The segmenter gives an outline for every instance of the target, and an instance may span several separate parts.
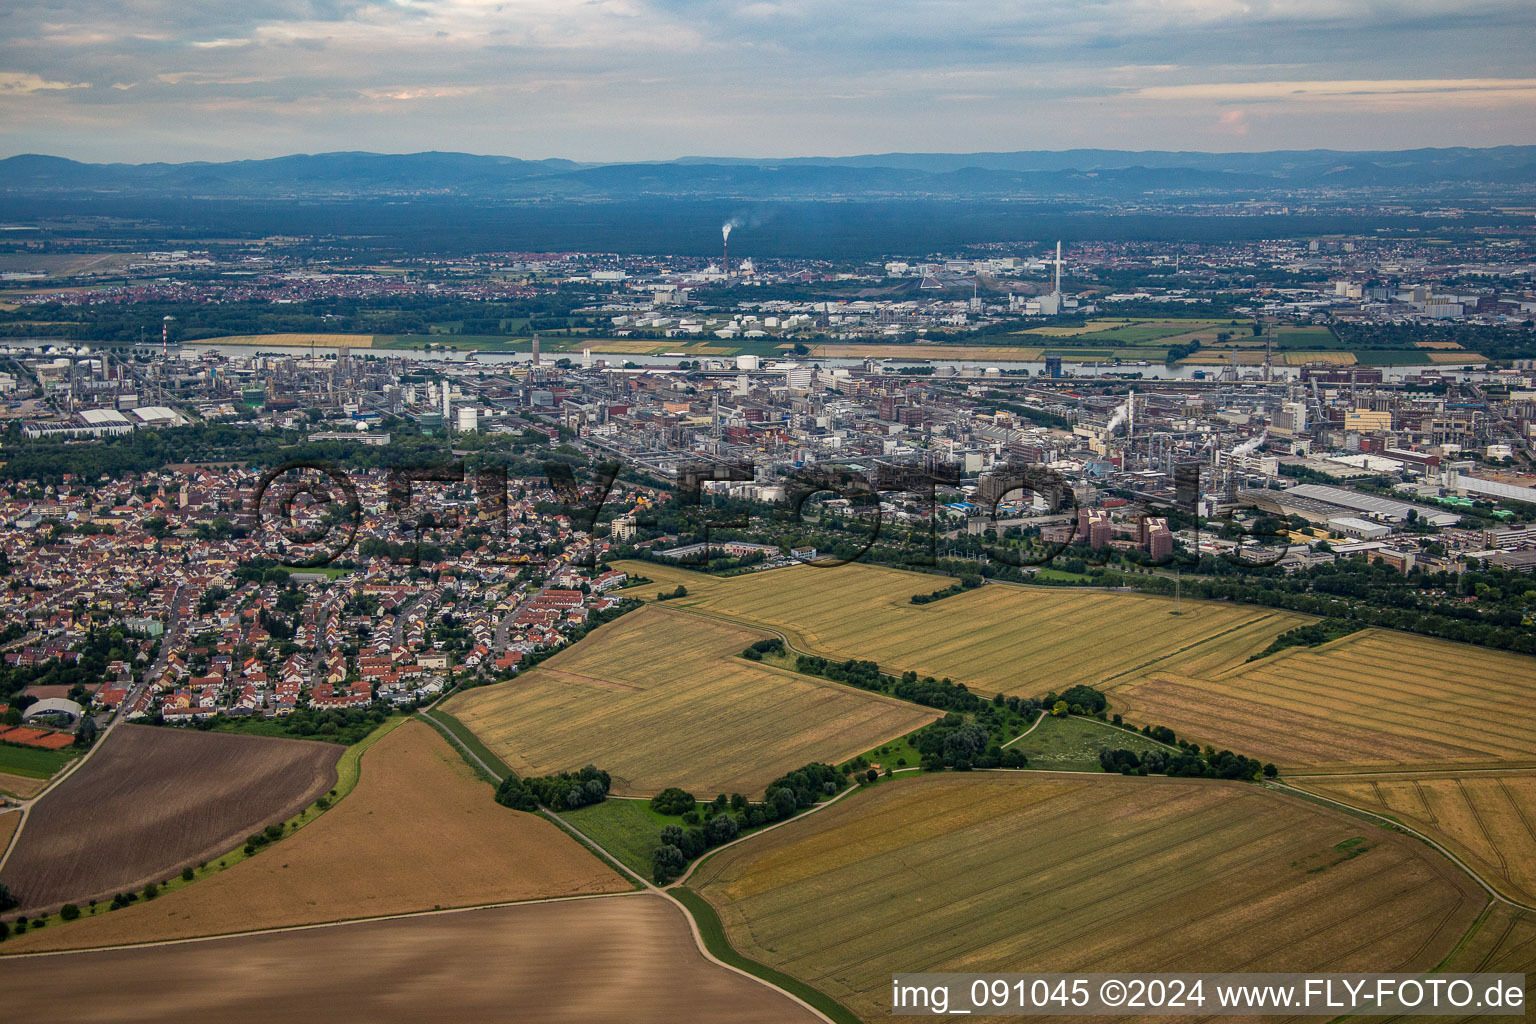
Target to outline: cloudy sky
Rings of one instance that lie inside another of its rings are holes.
[[[1075,148],[1242,150],[1325,147],[1350,149],[1536,143],[1536,0],[762,0],[744,3],[654,0],[14,0],[0,7],[0,156],[37,151],[88,160],[210,160],[351,149],[402,152],[432,149],[585,160],[665,159],[683,155],[761,156]]]

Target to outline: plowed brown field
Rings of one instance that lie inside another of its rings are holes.
[[[408,722],[373,745],[362,758],[359,784],[340,804],[294,834],[231,868],[154,900],[11,939],[0,952],[79,948],[191,937],[496,902],[628,890],[629,884],[549,821],[495,804],[491,786],[479,780],[434,729],[422,722]]]
[[[336,783],[335,766],[344,748],[336,744],[123,724],[112,732],[89,761],[33,805],[15,848],[0,875],[21,903],[19,911],[26,913],[136,889],[235,847],[243,838],[302,809]]]

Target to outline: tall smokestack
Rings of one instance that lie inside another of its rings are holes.
[[[1129,395],[1128,407],[1127,450],[1130,451],[1134,442],[1135,410],[1135,392],[1132,388]]]
[[[1059,296],[1061,292],[1061,284],[1062,264],[1061,243],[1059,239],[1056,248],[1055,271],[1055,279],[1054,294]]]

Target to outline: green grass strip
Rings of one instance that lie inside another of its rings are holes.
[[[694,918],[705,945],[711,954],[721,961],[762,979],[792,994],[818,1010],[838,1024],[862,1024],[860,1018],[834,999],[814,987],[772,968],[742,956],[729,943],[722,923],[715,909],[698,893],[684,886],[677,886],[666,891],[678,899]]]
[[[54,750],[16,745],[0,742],[0,772],[44,781],[49,779],[83,752],[80,748],[66,748],[62,750]]]
[[[482,760],[489,769],[500,774],[497,782],[516,774],[495,754],[466,726],[459,720],[448,712],[438,709],[422,712],[426,716],[449,730],[462,745]]]
[[[645,889],[644,883],[631,876],[630,870],[600,845],[575,831],[574,827],[556,815],[541,808],[535,813],[557,827],[566,835],[591,853],[617,874],[623,880],[631,885],[632,892]],[[643,878],[645,873],[640,873]]]

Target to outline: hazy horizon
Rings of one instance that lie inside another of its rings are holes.
[[[838,153],[813,153],[801,154],[767,153],[729,154],[683,153],[672,156],[635,159],[577,159],[560,153],[526,154],[444,149],[393,150],[341,149],[273,152],[209,159],[195,158],[177,159],[167,154],[151,160],[96,160],[60,152],[33,150],[0,153],[0,160],[29,156],[56,157],[83,163],[120,163],[132,165],[158,163],[215,163],[245,160],[257,161],[350,154],[390,157],[403,157],[434,154],[529,161],[564,160],[590,165],[644,163],[668,164],[682,161],[769,162],[776,160],[841,160],[861,158],[1006,155],[1014,153],[1039,153],[1062,154],[1078,151],[1120,152],[1132,155],[1186,152],[1199,155],[1261,154],[1302,150],[1293,147],[1265,148],[1190,149],[1148,147],[1131,149],[1105,146],[1075,146],[1062,148],[1032,148],[1012,150],[896,150]],[[1391,153],[1415,150],[1493,149],[1511,147],[1536,146],[1536,142],[1508,142],[1474,146],[1445,145],[1394,147],[1390,149],[1344,149],[1320,146],[1309,148],[1318,152],[1361,153]]]

